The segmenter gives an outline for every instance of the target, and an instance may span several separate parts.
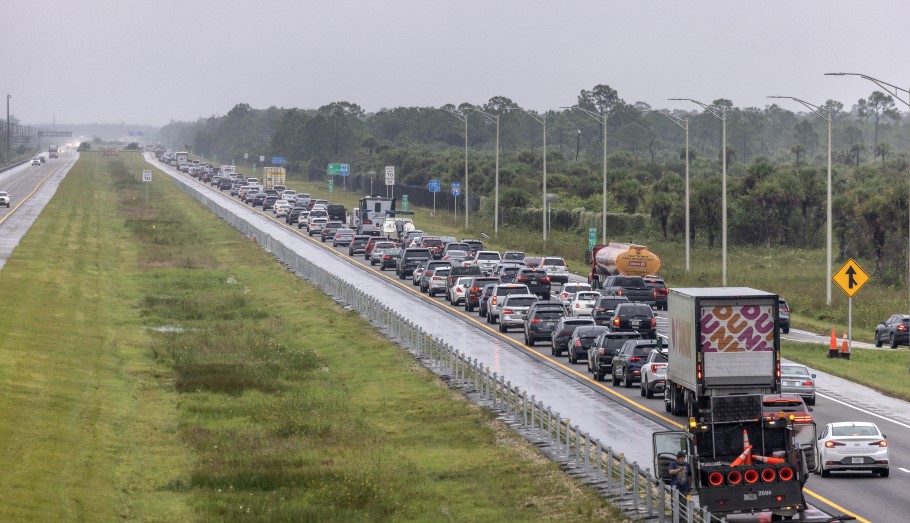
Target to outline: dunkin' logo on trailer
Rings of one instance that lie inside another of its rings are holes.
[[[744,306],[728,306],[708,307],[702,308],[701,329],[704,352],[758,352],[773,351],[775,325],[772,306],[746,305]]]

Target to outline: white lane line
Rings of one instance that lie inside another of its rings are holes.
[[[821,393],[817,393],[817,395],[827,399],[867,414],[898,425],[902,427],[910,429],[910,425],[901,422],[856,406]]]
[[[910,470],[906,469],[907,468],[898,467],[898,469],[906,473],[910,473]]]

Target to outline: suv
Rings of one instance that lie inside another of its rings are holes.
[[[499,332],[506,333],[510,327],[523,327],[526,318],[531,305],[538,301],[537,296],[532,294],[513,294],[505,296],[502,306],[499,324]]]
[[[528,346],[534,346],[538,341],[552,339],[552,333],[556,327],[560,319],[566,315],[566,310],[562,303],[555,301],[538,301],[530,307],[524,326],[524,343]]]
[[[481,270],[474,266],[465,267],[461,266],[453,266],[449,274],[446,284],[445,292],[447,299],[449,298],[451,289],[455,284],[459,278],[466,276],[482,276]]]
[[[779,307],[779,321],[778,326],[780,330],[783,334],[788,334],[790,330],[790,316],[791,310],[787,303],[785,299],[779,297],[778,301]]]
[[[351,256],[365,252],[365,247],[371,236],[367,235],[355,235],[352,241],[349,246],[348,255]]]
[[[476,253],[480,251],[484,250],[484,245],[481,240],[471,239],[462,239],[461,243],[469,245],[468,252]]]
[[[5,205],[8,209],[10,206],[11,199],[9,193],[4,191],[0,191],[0,205]]]
[[[551,281],[563,284],[568,283],[568,269],[563,258],[559,257],[544,257],[539,267],[545,270]]]
[[[598,325],[607,325],[612,321],[615,309],[618,304],[630,302],[626,296],[601,296],[595,303],[592,313],[592,317]]]
[[[438,292],[444,292],[447,278],[452,266],[439,265],[432,269],[428,269],[425,273],[426,277],[426,286],[427,292],[430,297],[435,297]]]
[[[497,251],[478,251],[474,258],[474,265],[478,267],[485,274],[491,274],[496,265],[501,261],[501,254]]]
[[[559,298],[563,303],[567,305],[573,301],[576,293],[580,291],[588,291],[592,290],[590,285],[586,283],[565,283],[560,290]]]
[[[505,283],[510,283],[514,282],[520,270],[524,268],[524,265],[499,263],[491,275],[497,277]]]
[[[626,342],[633,339],[641,339],[641,336],[636,332],[613,332],[609,331],[601,334],[597,339],[592,347],[588,350],[588,369],[595,381],[602,381],[607,374],[612,373],[613,363],[613,358]]]
[[[668,289],[664,281],[658,276],[651,275],[643,277],[646,286],[653,289],[654,295],[654,305],[657,310],[667,310]]]
[[[614,315],[610,323],[611,330],[615,332],[626,332],[630,331],[639,332],[643,338],[656,339],[656,319],[650,306],[643,303],[631,302],[617,304]]]
[[[610,331],[607,326],[598,326],[594,325],[592,326],[580,327],[575,329],[568,344],[568,358],[570,363],[575,364],[581,359],[587,359],[589,349],[594,346],[596,340],[602,333]]]
[[[494,324],[498,321],[504,300],[506,295],[515,294],[531,294],[528,286],[521,284],[497,284],[493,289],[488,300],[487,309],[487,323]]]
[[[465,312],[472,312],[480,303],[480,299],[483,289],[486,284],[497,283],[501,283],[496,277],[475,277],[467,284],[467,288],[465,294]]]
[[[440,252],[440,257],[445,257],[449,252],[454,250],[463,251],[467,253],[471,252],[471,248],[470,245],[463,243],[447,243],[444,247],[441,253]]]
[[[330,239],[332,239],[338,230],[344,228],[343,222],[338,221],[328,221],[323,228],[321,232],[321,241],[326,242]]]
[[[437,259],[441,258],[441,255],[444,244],[440,238],[436,236],[423,236],[419,242],[419,246],[424,247],[430,249],[431,253],[432,253],[434,258]]]
[[[492,282],[484,285],[483,286],[481,293],[478,299],[478,315],[482,317],[487,316],[489,299],[494,289],[500,282]]]
[[[429,279],[436,268],[441,267],[451,268],[452,266],[450,262],[441,260],[429,261],[425,267],[423,274],[418,283],[421,292],[428,292],[429,288]]]
[[[550,279],[545,271],[541,269],[533,269],[527,268],[519,271],[515,281],[518,284],[523,284],[527,286],[531,292],[539,296],[543,300],[550,300],[551,288]]]
[[[560,319],[551,335],[551,355],[557,356],[561,356],[564,351],[568,350],[568,344],[576,328],[583,326],[594,326],[595,324],[592,318],[582,318],[570,316],[565,316]]]
[[[910,316],[903,314],[893,314],[886,320],[877,325],[874,334],[874,342],[876,347],[881,347],[886,340],[891,348],[896,348],[900,345],[910,343]]]
[[[611,373],[612,379],[612,385],[617,386],[622,381],[624,388],[631,388],[634,381],[639,381],[641,376],[641,369],[643,362],[653,348],[663,349],[663,341],[659,339],[657,340],[631,340],[626,342],[613,358],[613,364]]]
[[[662,349],[653,349],[648,355],[641,367],[640,382],[641,396],[645,397],[649,399],[653,398],[655,393],[664,393],[666,382],[666,368],[668,363],[669,353],[667,348]]]
[[[431,255],[429,250],[425,248],[408,248],[402,250],[396,269],[396,274],[399,279],[404,279],[412,274],[416,266],[422,262],[430,259]]]

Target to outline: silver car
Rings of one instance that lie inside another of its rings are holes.
[[[447,278],[451,270],[451,266],[440,266],[432,270],[432,274],[427,279],[428,296],[435,297],[438,292],[445,292]]]
[[[501,260],[501,254],[497,251],[477,251],[474,261],[474,264],[479,267],[484,274],[487,275],[491,274],[496,266]]]
[[[476,276],[473,275],[467,276],[458,277],[454,284],[449,290],[448,300],[454,305],[458,305],[465,300],[466,294],[468,290],[467,284],[471,282]]]
[[[587,283],[567,283],[562,286],[559,295],[559,299],[563,304],[568,306],[574,299],[576,294],[580,291],[588,291],[592,290],[590,285]]]
[[[568,276],[569,272],[564,259],[560,257],[547,256],[542,259],[540,268],[544,269],[553,283],[560,283],[564,284],[568,282]]]
[[[535,294],[511,294],[504,297],[501,308],[499,326],[499,331],[503,333],[507,332],[510,327],[524,327],[524,323],[531,305],[539,300]]]
[[[811,373],[805,365],[785,363],[781,365],[781,393],[786,393],[799,394],[803,399],[807,405],[815,405],[816,399],[816,391],[815,382],[816,374]]]

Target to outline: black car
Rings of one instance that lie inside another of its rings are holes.
[[[264,201],[268,196],[263,192],[259,192],[254,194],[250,202],[252,207],[262,207]]]
[[[609,325],[612,320],[616,306],[620,303],[629,302],[628,298],[624,296],[603,295],[596,301],[593,309],[592,310],[592,317],[598,325]]]
[[[525,267],[521,265],[516,264],[512,265],[500,265],[494,270],[493,275],[499,277],[503,283],[514,283],[520,270],[521,270]]]
[[[569,362],[573,364],[577,363],[579,359],[587,359],[589,349],[594,346],[596,339],[603,333],[609,331],[609,327],[605,326],[595,326],[580,327],[574,330],[568,344],[568,356]]]
[[[908,345],[910,338],[907,333],[910,333],[910,316],[902,314],[895,314],[875,327],[875,347],[881,347],[886,340],[891,348],[896,348],[900,345]]]
[[[565,316],[559,320],[554,330],[551,335],[551,355],[557,356],[561,356],[564,351],[568,350],[568,343],[575,329],[581,326],[592,326],[596,324],[592,318],[584,317]]]
[[[302,206],[296,206],[296,205],[290,209],[286,216],[286,224],[292,224],[297,225],[300,214],[306,209]]]
[[[532,305],[528,312],[524,327],[524,343],[529,346],[534,346],[539,340],[548,340],[552,338],[552,333],[560,319],[568,314],[565,307],[561,302],[555,301],[539,301]]]
[[[538,295],[543,300],[549,300],[551,296],[551,286],[550,279],[547,275],[546,271],[541,269],[521,269],[518,273],[514,283],[523,284],[527,286],[531,293]]]
[[[355,235],[354,239],[349,246],[348,253],[350,257],[356,254],[361,254],[365,252],[365,247],[367,243],[371,237],[370,235]]]
[[[613,332],[609,331],[601,334],[589,350],[588,355],[588,369],[595,381],[602,381],[606,375],[612,373],[613,363],[613,358],[627,341],[633,339],[641,339],[641,335],[636,332]]]
[[[779,310],[778,327],[783,334],[788,334],[790,330],[791,320],[790,322],[791,309],[784,298],[778,298]]]
[[[479,316],[483,317],[487,316],[488,308],[488,301],[495,287],[501,283],[498,281],[493,281],[493,282],[485,284],[478,300],[478,305],[477,307]]]
[[[384,270],[396,268],[397,264],[399,258],[401,253],[401,249],[397,248],[387,248],[383,250],[382,257],[380,261],[380,270]]]
[[[480,268],[474,265],[467,267],[457,266],[453,266],[447,278],[445,294],[448,296],[452,287],[458,279],[464,276],[482,276],[483,274]]]
[[[264,198],[262,204],[263,210],[271,210],[278,199],[278,196],[269,195]]]
[[[663,344],[662,340],[633,340],[627,341],[613,359],[613,365],[611,373],[612,379],[612,383],[615,387],[622,381],[624,387],[631,388],[634,381],[640,381],[641,375],[641,367],[651,351],[656,348],[658,349],[662,348]]]
[[[650,305],[638,302],[619,303],[616,307],[613,318],[610,323],[610,329],[615,332],[639,332],[643,338],[648,338],[652,339],[656,338],[656,319]]]
[[[645,276],[643,278],[646,286],[653,289],[654,293],[655,308],[658,310],[667,310],[668,289],[663,279],[656,276]]]
[[[463,239],[461,243],[466,244],[470,247],[470,252],[476,253],[480,251],[484,250],[484,245],[482,241],[473,239]]]
[[[403,250],[396,266],[396,274],[399,279],[404,279],[412,274],[418,264],[431,258],[431,254],[429,250],[425,248],[409,248]]]
[[[233,183],[230,179],[226,178],[225,178],[220,181],[219,186],[219,190],[231,190],[234,184]]]
[[[468,283],[465,298],[465,312],[471,312],[479,306],[482,293],[485,285],[500,283],[500,279],[493,277],[475,277]]]

